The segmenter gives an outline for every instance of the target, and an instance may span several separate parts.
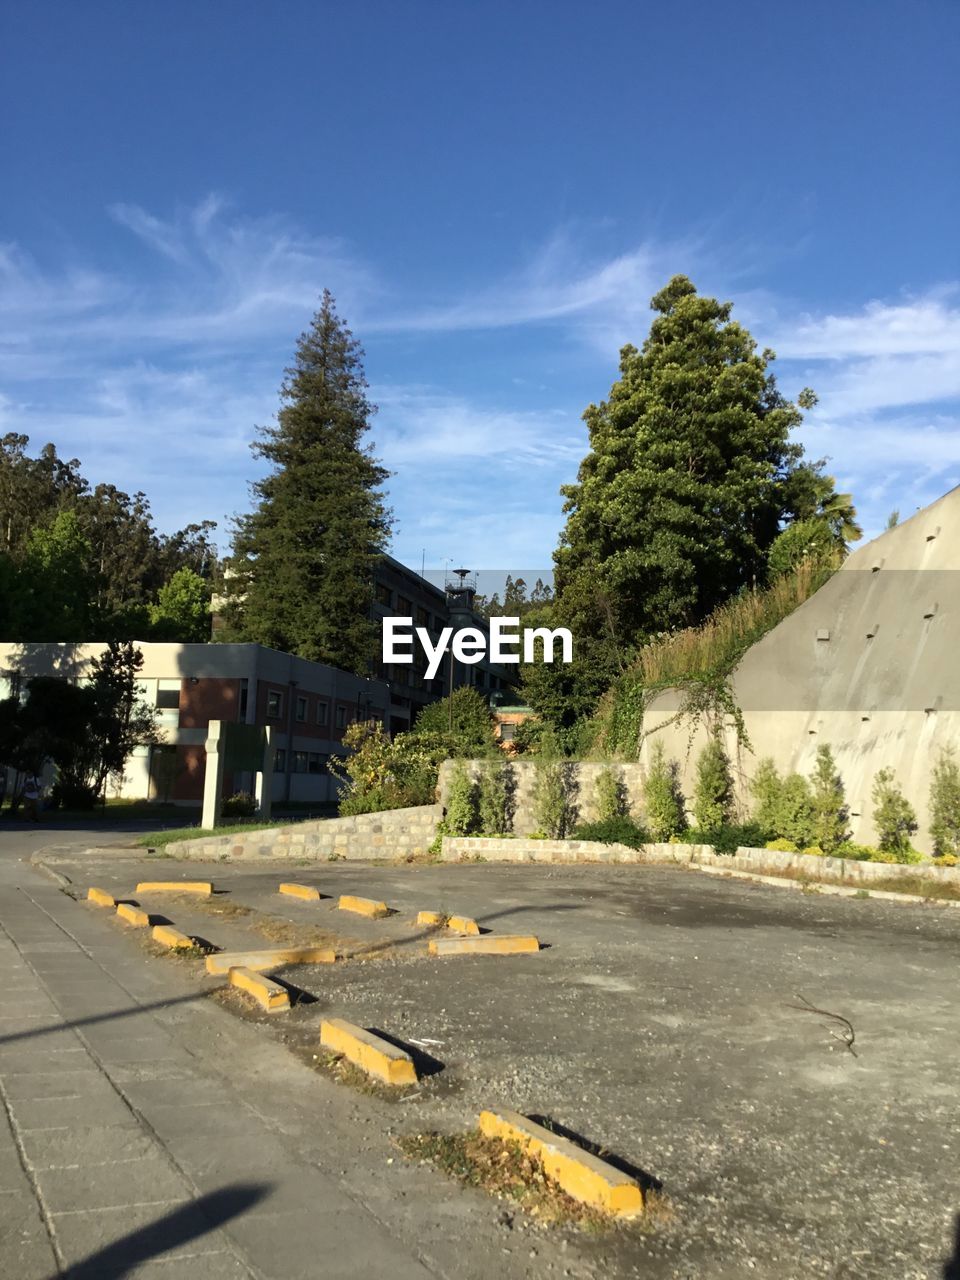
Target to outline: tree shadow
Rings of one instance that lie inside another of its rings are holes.
[[[663,1183],[649,1172],[622,1157],[612,1153],[599,1144],[562,1125],[551,1117],[533,1114],[528,1117],[533,1122],[566,1139],[590,1154],[599,1158],[618,1171],[635,1180],[644,1192],[662,1190]]]
[[[16,1032],[0,1037],[0,1047],[20,1041],[131,1016],[157,1009],[170,1007],[202,999],[206,996],[206,991],[198,993],[164,999],[102,1014],[97,1014],[69,1021],[65,1020],[29,1030]]]
[[[953,1249],[951,1257],[947,1259],[943,1267],[942,1280],[960,1280],[960,1212],[955,1216],[954,1227]]]
[[[271,1194],[273,1185],[265,1183],[238,1183],[206,1194],[175,1209],[147,1225],[129,1233],[60,1273],[62,1280],[118,1280],[150,1259],[160,1257],[219,1228],[231,1220],[247,1212]]]

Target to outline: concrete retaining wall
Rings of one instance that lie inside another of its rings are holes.
[[[175,857],[209,860],[227,856],[232,859],[255,858],[299,858],[363,860],[393,858],[425,852],[434,839],[443,812],[438,804],[339,818],[305,822],[288,826],[220,836],[174,842],[165,847]]]
[[[567,862],[662,863],[713,866],[761,874],[765,871],[794,870],[824,879],[856,884],[889,877],[899,878],[920,875],[930,879],[960,884],[960,867],[874,863],[752,848],[739,848],[736,855],[716,854],[710,845],[648,844],[637,850],[624,845],[573,840],[501,839],[444,836],[442,843],[442,860],[456,862],[477,859],[488,861],[559,863]]]
[[[617,763],[565,761],[572,781],[571,796],[575,814],[575,823],[589,822],[597,819],[596,784],[599,773],[609,768],[615,770],[625,789],[631,812],[638,816],[642,813],[642,785],[647,766],[639,763]],[[522,837],[540,829],[540,824],[535,816],[534,793],[536,782],[536,762],[532,759],[517,759],[506,762],[514,792],[514,814],[513,831]],[[442,804],[446,804],[452,773],[458,762],[448,760],[442,763],[439,773],[439,793]],[[474,777],[478,777],[483,764],[476,761],[464,762]]]

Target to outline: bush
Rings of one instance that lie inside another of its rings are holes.
[[[757,825],[769,833],[775,832],[781,797],[782,781],[772,758],[767,756],[758,762],[756,771],[750,783],[750,789],[755,801],[752,819]]]
[[[541,749],[536,762],[536,778],[534,786],[534,811],[538,826],[550,838],[562,838],[566,836],[576,821],[575,797],[577,788],[575,773],[570,762],[559,759],[559,748],[553,735],[548,731],[541,737]]]
[[[847,826],[849,811],[845,801],[844,787],[829,746],[821,743],[817,748],[815,769],[812,778],[812,824],[813,843],[829,854],[849,837]]]
[[[814,843],[813,830],[814,804],[810,783],[802,775],[794,773],[786,776],[781,782],[773,829],[776,836],[791,841],[800,848]]]
[[[339,811],[342,817],[397,808],[432,804],[435,800],[439,764],[447,756],[447,745],[439,735],[400,733],[391,741],[381,725],[355,722],[345,730],[343,741],[350,753],[346,758],[332,756],[327,767],[340,784]]]
[[[487,761],[482,765],[480,774],[478,804],[480,829],[482,834],[491,836],[507,834],[512,830],[515,792],[516,785],[514,771],[511,765],[504,761]]]
[[[608,820],[620,818],[627,814],[628,808],[627,793],[619,770],[609,765],[598,773],[595,786],[597,822],[601,824]]]
[[[664,842],[681,833],[686,825],[683,796],[679,784],[679,764],[675,761],[666,761],[663,743],[658,741],[652,748],[650,768],[643,785],[647,824],[653,841]]]
[[[238,792],[221,803],[221,818],[253,818],[257,812],[257,803],[254,796],[246,792]]]
[[[874,806],[873,815],[880,851],[898,855],[912,853],[910,838],[916,831],[918,826],[914,809],[906,799],[897,783],[892,768],[883,768],[875,775],[872,790]]]
[[[854,860],[875,862],[889,864],[916,864],[925,861],[923,853],[907,845],[899,853],[871,846],[858,844],[851,841],[846,841],[837,847],[833,856]]]
[[[698,827],[704,830],[719,830],[729,823],[732,808],[733,786],[728,759],[724,747],[717,737],[713,737],[700,753],[697,764],[697,775],[693,803],[693,811]]]
[[[638,850],[649,841],[648,834],[644,827],[628,816],[621,814],[578,826],[573,833],[573,839],[592,841],[602,843],[619,843]]]
[[[800,851],[798,845],[792,841],[781,837],[766,843],[764,847],[768,850],[795,853]]]
[[[960,854],[960,769],[951,749],[942,749],[933,769],[930,792],[930,826],[934,855],[940,858]]]
[[[704,844],[712,846],[717,854],[734,855],[739,847],[756,848],[763,847],[766,832],[753,822],[745,824],[727,824],[714,828],[698,828],[685,831],[679,838],[680,842],[690,844]]]
[[[447,795],[446,808],[443,823],[444,833],[457,836],[467,836],[475,833],[479,824],[478,797],[478,786],[464,764],[458,761],[452,772]]]
[[[814,845],[804,848],[802,851],[803,855],[821,857],[827,856],[824,849],[818,845]]]
[[[86,783],[70,779],[59,779],[52,786],[47,803],[50,808],[55,808],[71,810],[90,811],[97,805],[99,799],[93,786]]]

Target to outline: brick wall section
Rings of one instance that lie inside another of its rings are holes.
[[[597,818],[596,801],[596,781],[599,774],[608,768],[613,768],[618,774],[626,790],[631,812],[640,817],[643,811],[642,786],[646,766],[634,762],[609,765],[602,762],[572,762],[567,762],[576,785],[573,801],[576,811],[576,823],[593,821]],[[525,836],[537,830],[540,825],[536,818],[533,798],[536,779],[536,763],[529,759],[514,759],[508,761],[515,787],[515,810],[513,831],[518,835]],[[446,760],[441,766],[439,774],[440,799],[445,805],[451,774],[456,762]],[[478,776],[481,766],[479,762],[466,762],[474,776]]]
[[[487,861],[559,863],[568,862],[630,863],[664,863],[711,866],[760,874],[786,869],[801,871],[821,879],[856,885],[887,877],[900,878],[921,875],[925,878],[960,884],[960,867],[946,867],[874,863],[752,848],[740,848],[735,855],[717,855],[709,845],[647,844],[638,850],[622,845],[573,840],[503,839],[444,836],[442,843],[442,859],[455,862],[481,859]]]
[[[438,804],[342,818],[303,822],[292,825],[229,835],[174,842],[165,847],[175,857],[206,860],[228,857],[232,860],[257,859],[313,858],[319,861],[336,859],[353,860],[394,859],[425,852],[434,839],[442,811]]]

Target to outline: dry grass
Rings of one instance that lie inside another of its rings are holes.
[[[835,571],[840,562],[838,557],[835,562],[805,560],[793,571],[783,574],[766,589],[746,592],[720,607],[701,625],[670,634],[644,647],[639,654],[634,670],[645,687],[668,685],[724,668],[733,656],[741,653],[813,595]]]
[[[871,880],[865,887],[871,890],[891,891],[916,895],[931,900],[960,900],[960,884],[930,880],[918,874],[906,876],[886,876]]]
[[[216,896],[205,898],[195,895],[191,898],[187,895],[177,895],[187,906],[198,907],[221,920],[235,920],[249,916],[254,911],[251,907]]]
[[[481,1189],[517,1204],[525,1213],[547,1225],[574,1226],[594,1232],[609,1230],[623,1224],[600,1211],[574,1200],[547,1175],[540,1160],[523,1149],[520,1144],[491,1139],[474,1130],[465,1134],[445,1135],[433,1132],[401,1136],[395,1141],[408,1158],[433,1164],[465,1185]],[[630,1226],[648,1229],[666,1222],[672,1214],[667,1199],[655,1193],[647,1192],[645,1214],[631,1221]]]

